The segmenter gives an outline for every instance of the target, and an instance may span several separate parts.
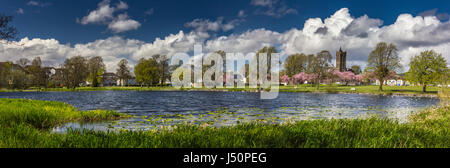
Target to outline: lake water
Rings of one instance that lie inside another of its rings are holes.
[[[114,110],[124,113],[132,114],[139,117],[119,121],[99,123],[70,123],[57,129],[59,131],[69,128],[83,128],[103,130],[112,129],[152,129],[163,125],[167,126],[180,123],[205,124],[216,126],[229,125],[249,121],[272,122],[283,122],[299,120],[342,118],[365,118],[373,116],[392,118],[404,122],[410,113],[438,104],[440,100],[436,98],[410,97],[404,96],[389,96],[346,94],[293,93],[280,93],[278,98],[273,100],[261,100],[259,93],[239,92],[205,92],[201,91],[185,92],[155,92],[133,91],[90,91],[88,92],[22,92],[0,93],[0,98],[19,98],[58,101],[69,103],[81,110],[92,110],[99,109]]]

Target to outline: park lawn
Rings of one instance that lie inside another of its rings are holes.
[[[191,125],[183,125],[159,130],[145,131],[125,131],[109,132],[86,130],[70,130],[65,133],[50,133],[51,128],[66,122],[75,121],[107,120],[125,117],[115,112],[100,110],[93,112],[78,111],[73,107],[64,103],[32,100],[14,99],[0,99],[0,148],[7,148],[438,148],[450,148],[450,142],[450,124],[450,104],[443,104],[438,107],[433,107],[413,115],[408,123],[400,124],[392,120],[376,118],[365,119],[325,120],[301,121],[294,123],[280,125],[274,124],[246,123],[235,126],[217,128]]]
[[[383,86],[383,90],[381,93],[379,90],[379,86],[374,85],[360,86],[352,86],[330,85],[321,85],[319,88],[319,92],[338,93],[357,93],[380,94],[389,95],[393,94],[416,95],[426,94],[429,95],[437,95],[438,91],[443,89],[440,87],[427,87],[427,92],[424,93],[421,86]],[[314,86],[306,85],[300,85],[295,88],[295,86],[281,86],[279,91],[286,92],[318,92]],[[450,90],[446,87],[445,90]],[[356,90],[352,90],[353,87]]]

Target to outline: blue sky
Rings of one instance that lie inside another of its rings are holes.
[[[327,50],[334,53],[341,47],[348,52],[347,66],[358,65],[366,67],[368,55],[380,41],[397,44],[401,61],[405,68],[401,71],[407,71],[410,58],[425,50],[434,50],[443,54],[444,58],[450,61],[450,0],[429,0],[425,1],[407,0],[379,0],[373,1],[363,0],[300,0],[296,1],[284,0],[113,0],[1,0],[0,13],[15,16],[13,24],[19,31],[18,38],[12,43],[0,43],[0,61],[15,61],[21,58],[32,59],[39,56],[48,66],[58,66],[67,58],[78,55],[85,56],[102,56],[109,71],[114,71],[120,59],[127,59],[133,66],[141,57],[150,57],[155,54],[166,55],[170,58],[174,53],[183,52],[192,54],[194,44],[202,45],[205,53],[220,50],[245,53],[255,52],[265,46],[275,46],[283,58],[296,53],[314,54],[322,50]]]
[[[191,28],[184,27],[186,23],[198,18],[214,20],[221,16],[226,21],[236,19],[239,11],[243,10],[247,18],[233,30],[225,32],[219,32],[218,35],[225,35],[233,33],[241,33],[250,29],[264,28],[270,30],[281,32],[294,28],[302,29],[305,20],[315,17],[325,18],[331,15],[336,11],[344,7],[348,8],[353,16],[357,17],[366,14],[371,17],[383,20],[385,24],[392,24],[396,19],[398,15],[403,13],[418,14],[425,11],[437,8],[437,12],[450,12],[450,0],[429,0],[425,1],[403,0],[381,0],[373,1],[343,0],[283,1],[290,8],[295,9],[297,13],[289,14],[279,17],[275,17],[257,13],[261,6],[252,5],[250,0],[156,0],[152,1],[144,0],[129,0],[125,2],[130,6],[126,11],[130,17],[142,24],[139,29],[122,33],[114,33],[106,29],[105,25],[83,25],[76,22],[77,18],[81,18],[97,8],[98,0],[34,0],[40,5],[31,5],[29,0],[3,0],[0,8],[0,12],[15,16],[14,24],[20,31],[19,38],[27,37],[32,38],[54,38],[63,43],[84,43],[108,37],[114,35],[146,41],[152,41],[157,37],[163,37],[181,30],[189,31]],[[119,3],[119,0],[112,0],[111,4]],[[16,13],[19,9],[23,9],[23,14]],[[154,11],[150,14],[145,13],[149,11]]]

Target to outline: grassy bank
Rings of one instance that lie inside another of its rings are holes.
[[[306,92],[317,93],[315,92],[324,93],[351,93],[366,94],[389,95],[404,95],[427,96],[431,96],[436,97],[438,92],[443,89],[439,87],[428,87],[426,93],[422,92],[422,87],[418,86],[384,86],[382,92],[378,92],[378,86],[353,86],[331,85],[322,85],[318,91],[315,86],[307,85],[299,85],[297,86],[280,86],[280,92]],[[96,87],[98,88],[90,87],[80,87],[75,89],[57,88],[52,88],[37,90],[38,89],[18,90],[0,90],[0,92],[15,92],[19,91],[24,92],[47,91],[57,91],[61,92],[68,91],[224,91],[247,92],[256,92],[258,89],[248,88],[223,88],[217,89],[197,88],[179,89],[172,87]],[[444,90],[450,91],[449,87]]]
[[[450,147],[450,133],[448,129],[450,125],[450,105],[446,104],[425,110],[412,116],[409,123],[401,124],[390,120],[373,118],[364,120],[327,120],[301,121],[296,123],[280,125],[255,124],[243,124],[232,127],[224,127],[218,128],[187,125],[179,126],[156,131],[133,131],[107,132],[84,130],[85,131],[73,130],[63,134],[50,133],[49,128],[67,121],[76,121],[114,119],[122,116],[112,111],[81,112],[68,105],[62,103],[25,100],[0,99],[1,106],[0,115],[0,147],[15,148],[174,148],[179,147],[186,148],[203,148],[212,147],[216,148],[229,147],[258,148],[262,147],[277,148],[285,148],[322,147],[326,148],[343,147],[385,148]]]
[[[0,99],[0,126],[13,126],[23,124],[30,126],[34,128],[42,130],[49,129],[64,123],[77,121],[82,122],[91,122],[96,121],[111,120],[123,118],[127,116],[114,111],[103,110],[85,111],[79,111],[74,107],[65,103],[48,101],[44,101],[21,99]]]

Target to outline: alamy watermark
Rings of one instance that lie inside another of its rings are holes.
[[[201,45],[194,45],[194,54],[191,58],[187,53],[177,53],[171,57],[171,66],[179,66],[172,74],[172,85],[176,88],[244,88],[248,87],[261,89],[261,99],[274,99],[278,97],[279,89],[279,81],[280,59],[279,53],[259,53],[258,56],[254,53],[249,53],[245,54],[241,53],[225,53],[225,59],[221,55],[215,52],[203,54],[202,47]],[[224,61],[226,62],[225,67],[227,68],[224,68]]]

